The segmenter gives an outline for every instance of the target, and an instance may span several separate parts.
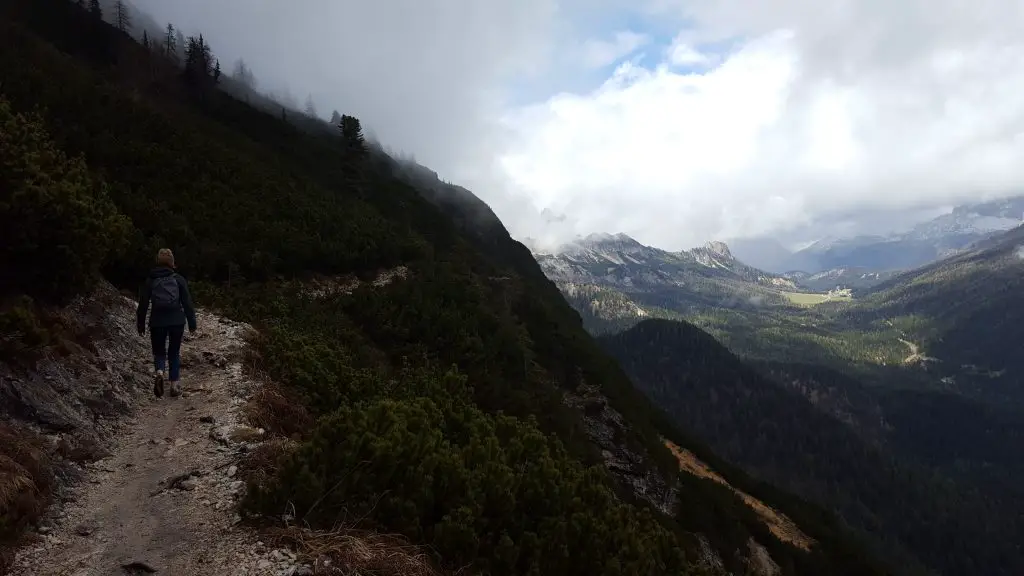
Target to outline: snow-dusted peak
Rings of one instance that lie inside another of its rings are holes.
[[[730,270],[736,266],[737,262],[724,242],[718,241],[709,241],[700,247],[682,252],[693,258],[700,264],[707,267]]]
[[[591,247],[619,249],[631,247],[644,247],[640,243],[631,237],[623,233],[612,234],[604,233],[593,233],[573,243],[576,244]]]
[[[570,259],[583,262],[593,262],[606,261],[620,265],[627,261],[638,262],[638,258],[646,258],[653,249],[641,244],[626,234],[621,233],[617,234],[595,233],[561,246],[556,253]]]
[[[721,241],[709,241],[704,244],[704,249],[713,254],[724,258],[733,259],[733,255],[731,253],[727,244]]]
[[[592,243],[597,243],[610,241],[614,241],[620,234],[614,234],[599,232],[601,233],[592,233],[582,238],[581,242]]]
[[[684,286],[698,279],[727,278],[768,286],[791,286],[793,282],[750,267],[736,260],[725,242],[713,241],[699,247],[679,252],[672,252],[644,245],[627,235],[621,234],[591,234],[564,245],[552,254],[534,254],[548,278],[560,282],[587,283],[633,289],[649,289],[653,287]]]

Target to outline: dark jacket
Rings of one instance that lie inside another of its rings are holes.
[[[147,313],[150,312],[150,302],[152,286],[152,281],[157,278],[175,275],[178,285],[181,307],[176,309],[164,310],[153,310],[150,314],[149,327],[166,327],[183,325],[187,322],[190,331],[194,331],[196,327],[196,316],[186,280],[171,269],[166,267],[156,267],[151,270],[141,289],[137,311],[137,321],[139,333],[144,330]]]

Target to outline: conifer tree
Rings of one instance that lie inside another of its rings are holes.
[[[169,57],[174,57],[177,52],[175,29],[171,23],[168,23],[166,29],[164,43],[164,47],[165,55]]]
[[[120,31],[127,32],[131,29],[131,18],[126,6],[122,0],[117,0],[115,3],[115,24]]]
[[[255,78],[252,72],[243,59],[238,59],[235,64],[231,76],[235,81],[251,90],[255,88]]]
[[[365,139],[361,127],[359,119],[352,116],[342,115],[339,127],[343,138],[349,151],[357,156],[361,156],[366,153]]]
[[[219,62],[213,57],[211,49],[201,33],[198,37],[190,36],[187,41],[185,51],[185,66],[184,75],[187,83],[200,90],[208,88],[215,84],[219,80],[220,72]]]
[[[89,10],[92,15],[98,19],[102,19],[102,10],[100,5],[99,0],[89,0]]]

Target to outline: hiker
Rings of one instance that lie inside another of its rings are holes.
[[[175,267],[174,255],[170,249],[164,248],[158,251],[156,265],[150,272],[141,289],[137,313],[137,328],[140,336],[145,334],[147,312],[152,304],[149,325],[155,369],[154,376],[154,393],[158,398],[163,395],[166,368],[171,397],[181,395],[180,380],[180,351],[186,320],[190,332],[196,331],[196,316],[186,280],[174,271]]]

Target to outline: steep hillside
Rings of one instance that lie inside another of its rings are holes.
[[[707,334],[684,322],[648,320],[619,335],[601,337],[602,346],[616,357],[638,386],[669,414],[728,459],[745,467],[757,476],[836,508],[848,522],[870,535],[875,545],[911,572],[916,564],[943,574],[1018,574],[1024,567],[1024,558],[1018,547],[1024,528],[1015,514],[1000,511],[998,502],[948,484],[925,468],[894,459],[847,425],[814,406],[798,392],[779,384],[746,365]],[[895,434],[902,441],[919,434]],[[897,413],[892,419],[908,422]]]
[[[852,321],[862,324],[901,318],[914,318],[905,327],[908,338],[920,344],[922,354],[931,358],[926,368],[934,380],[941,381],[956,391],[996,406],[1010,405],[1024,410],[1024,360],[1020,353],[1020,343],[1024,341],[1024,308],[1021,304],[1020,296],[1024,281],[1024,226],[981,243],[971,251],[896,277],[875,287],[864,295],[859,305],[842,312]]]
[[[429,548],[442,569],[494,574],[696,574],[755,568],[766,574],[885,574],[831,516],[797,498],[756,482],[718,459],[701,443],[683,435],[655,409],[585,332],[579,319],[529,254],[470,192],[434,180],[420,169],[388,158],[365,146],[354,118],[344,119],[345,133],[284,108],[270,115],[221,91],[201,45],[184,62],[142,46],[72,2],[61,0],[5,0],[0,6],[0,161],[4,200],[0,202],[2,351],[12,369],[33,371],[33,358],[63,340],[46,311],[90,290],[100,275],[133,290],[157,247],[171,246],[200,303],[258,327],[259,337],[250,342],[252,370],[281,382],[281,391],[262,407],[266,432],[286,445],[278,457],[267,457],[251,474],[243,511],[269,523],[287,513],[295,523],[329,529],[341,525],[394,533]],[[680,467],[666,440],[697,455],[732,486],[791,519],[815,544],[800,547],[778,538],[735,492],[706,486]],[[21,529],[31,524],[32,516],[4,501],[0,525]],[[48,425],[5,404],[2,416]],[[391,283],[367,282],[388,269]]]

